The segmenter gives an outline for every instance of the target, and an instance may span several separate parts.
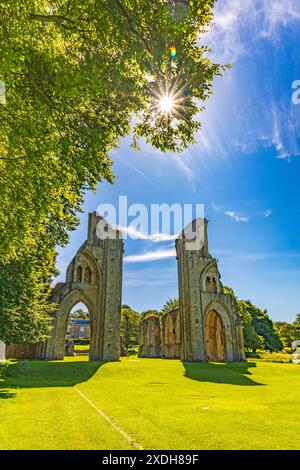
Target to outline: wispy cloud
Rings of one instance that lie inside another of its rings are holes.
[[[129,163],[128,159],[124,158],[125,157],[120,157],[116,151],[112,152],[112,153],[115,159],[117,159],[125,165],[131,169],[140,176],[152,186],[156,186],[155,185],[151,179],[146,176],[144,172],[143,172],[135,166],[133,164]]]
[[[123,281],[125,286],[144,286],[148,287],[166,285],[177,285],[177,270],[176,265],[170,266],[165,264],[163,265],[158,265],[154,266],[152,265],[148,267],[135,265],[134,266],[128,266],[124,271]]]
[[[176,252],[174,246],[173,248],[150,251],[140,254],[133,255],[129,255],[124,257],[124,262],[127,263],[140,263],[145,262],[156,261],[169,258],[172,258],[176,256]]]
[[[271,104],[271,114],[272,118],[271,123],[271,128],[269,134],[262,137],[261,140],[265,147],[274,147],[277,153],[276,158],[290,160],[294,157],[300,156],[300,149],[298,140],[299,126],[298,122],[296,106],[290,106],[290,102],[289,104],[283,102],[275,103],[274,100]]]
[[[299,0],[224,0],[221,2],[217,2],[215,10],[215,22],[216,26],[210,30],[208,37],[209,43],[220,59],[227,61],[235,61],[242,55],[252,53],[253,42],[260,38],[278,42],[279,29],[295,24],[300,21],[300,9]]]
[[[223,213],[233,220],[237,222],[249,222],[250,218],[249,216],[245,216],[238,213],[234,211],[226,211]]]
[[[272,143],[275,147],[278,153],[276,158],[283,159],[289,158],[292,156],[291,155],[287,150],[284,145],[283,140],[283,130],[280,125],[280,117],[279,113],[276,108],[274,104],[272,109],[273,121],[273,128]]]
[[[222,207],[214,203],[212,205],[213,209],[217,212],[222,213],[231,219],[237,222],[248,222],[250,221],[250,217],[243,214],[239,213],[235,211],[223,209]]]
[[[216,249],[214,251],[215,255],[219,256],[228,260],[235,261],[247,261],[251,262],[262,261],[285,259],[292,260],[300,258],[300,252],[286,252],[282,251],[266,252],[239,253],[238,253]]]
[[[189,182],[193,184],[195,179],[195,174],[196,176],[195,170],[193,167],[193,162],[191,156],[187,155],[188,153],[189,152],[185,152],[185,154],[178,156],[173,157],[174,160],[176,165],[185,175]]]
[[[120,226],[118,226],[118,229],[124,234],[128,235],[130,238],[135,239],[146,240],[154,242],[162,242],[175,240],[178,236],[180,234],[172,234],[174,235],[163,233],[147,233],[141,230],[137,230],[136,228],[129,225],[128,227]]]
[[[264,212],[260,213],[263,217],[268,218],[272,215],[272,210],[270,209],[265,210]]]

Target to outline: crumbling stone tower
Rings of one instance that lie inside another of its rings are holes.
[[[57,284],[52,291],[51,301],[59,305],[53,316],[53,328],[51,332],[51,338],[38,346],[37,357],[41,359],[63,359],[69,314],[74,305],[80,302],[84,303],[90,311],[91,325],[90,360],[107,361],[118,361],[120,354],[120,330],[121,308],[122,278],[123,242],[120,232],[112,227],[95,212],[89,214],[87,239],[79,249],[67,269],[65,282]]]
[[[209,254],[207,231],[208,220],[198,218],[185,228],[180,236],[176,241],[176,249],[178,264],[179,298],[179,309],[181,329],[181,359],[185,361],[201,361],[214,360],[237,361],[244,360],[243,330],[240,317],[235,300],[233,296],[224,294],[216,259]]]

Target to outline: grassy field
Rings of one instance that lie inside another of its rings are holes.
[[[267,363],[252,358],[248,363],[225,364],[221,363],[199,364],[194,363],[184,364],[176,360],[142,359],[132,356],[117,363],[102,364],[88,361],[86,357],[68,358],[64,361],[43,362],[37,361],[27,361],[13,362],[1,367],[0,392],[0,449],[128,449],[140,447],[147,449],[300,449],[300,367],[292,364]]]

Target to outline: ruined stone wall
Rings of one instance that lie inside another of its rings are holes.
[[[161,331],[160,320],[158,316],[153,315],[145,318],[141,321],[139,329],[139,357],[157,358],[161,356],[162,352],[161,343]]]
[[[176,241],[176,248],[178,264],[179,298],[180,321],[182,333],[182,352],[181,359],[185,361],[203,361],[212,360],[241,361],[245,359],[241,318],[234,297],[230,295],[225,295],[216,259],[211,256],[208,249],[207,220],[203,219],[195,219],[182,233]],[[211,320],[213,312],[217,323],[213,329]],[[222,343],[222,347],[216,347]],[[217,355],[213,353],[217,350]]]
[[[163,315],[161,320],[162,324],[162,356],[165,358],[181,358],[181,331],[180,324],[179,307],[168,312]]]
[[[38,344],[23,343],[21,344],[7,344],[6,347],[6,358],[23,359],[34,359],[36,355],[37,345]]]
[[[181,358],[181,333],[180,324],[179,307],[166,313],[160,318],[154,315],[147,317],[141,321],[139,333],[139,357],[148,357]]]
[[[123,241],[121,233],[112,227],[101,217],[96,213],[90,213],[89,218],[87,239],[79,249],[68,267],[65,282],[57,285],[52,292],[51,301],[59,306],[53,314],[51,336],[47,341],[38,346],[37,357],[41,359],[60,360],[64,359],[66,334],[70,311],[76,304],[81,302],[85,304],[89,311],[91,320],[91,334],[89,359],[100,361],[118,361],[120,354],[120,331],[121,309],[122,279]]]

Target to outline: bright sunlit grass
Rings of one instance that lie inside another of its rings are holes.
[[[0,382],[0,449],[127,449],[132,448],[128,442],[84,400],[76,390],[75,386],[145,449],[298,449],[300,445],[300,367],[292,364],[265,363],[254,359],[247,363],[223,364],[219,363],[203,364],[195,363],[183,364],[177,360],[143,359],[133,356],[118,363],[88,363],[86,357],[68,358],[64,361],[22,361],[9,364],[4,375],[5,368],[1,366],[2,378]]]

